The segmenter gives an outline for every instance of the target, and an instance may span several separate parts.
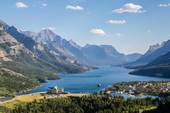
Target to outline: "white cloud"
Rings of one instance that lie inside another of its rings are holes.
[[[28,8],[28,5],[24,4],[26,3],[21,2],[17,2],[16,5],[17,8]]]
[[[42,7],[47,7],[47,4],[46,3],[42,3]]]
[[[108,23],[111,24],[122,24],[120,25],[125,24],[128,22],[125,20],[109,20]]]
[[[69,10],[79,11],[83,11],[85,9],[81,6],[77,5],[75,6],[71,5],[67,5],[65,8]]]
[[[93,28],[95,29],[91,29],[90,32],[96,35],[101,36],[102,36],[106,35],[105,31],[101,29]]]
[[[121,8],[113,10],[114,13],[140,13],[145,11],[141,10],[144,8],[140,5],[139,5],[132,3],[128,3],[124,5],[121,7]]]
[[[168,4],[159,4],[159,7],[170,7],[170,3],[166,3]]]
[[[52,30],[50,31],[55,31],[57,29],[54,27],[48,26],[50,27],[46,27],[42,28],[42,30],[47,29]]]

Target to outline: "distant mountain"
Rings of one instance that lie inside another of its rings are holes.
[[[168,52],[168,53],[164,55],[157,58],[148,64],[144,66],[140,67],[135,70],[131,72],[131,74],[142,75],[157,77],[163,77],[170,78],[170,52]]]
[[[152,65],[159,66],[163,66],[170,65],[170,52],[168,52],[168,53],[159,57],[147,65],[150,66],[154,66]]]
[[[161,56],[166,54],[166,53],[170,52],[170,40],[169,40],[165,42],[164,41],[161,45],[157,44],[152,46],[151,45],[148,51],[142,56],[137,60],[135,62],[128,64],[128,67],[136,67],[140,66],[145,65],[151,62],[157,58]]]
[[[143,54],[137,53],[134,53],[126,55],[126,62],[131,63],[129,62],[133,62],[139,59],[142,55]]]
[[[94,65],[98,66],[103,65],[112,65],[116,64],[115,65],[123,63],[125,59],[125,56],[122,54],[121,54],[114,48],[110,45],[103,45],[97,46],[99,45],[88,45],[90,44],[87,45],[83,47],[82,48],[81,50],[83,54],[86,64],[87,62],[90,65]]]
[[[36,42],[44,44],[53,54],[67,56],[68,59],[74,62],[78,62],[82,64],[93,66],[113,65],[115,65],[122,64],[126,62],[130,62],[136,60],[141,55],[127,55],[127,56],[118,52],[115,48],[109,45],[89,45],[89,44],[83,47],[82,47],[77,44],[72,40],[68,41],[65,39],[56,34],[52,31],[48,29],[43,29],[43,30],[37,33],[36,33],[29,31],[24,31],[23,33],[28,36],[33,38]]]

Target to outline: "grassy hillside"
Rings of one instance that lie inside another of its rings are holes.
[[[40,81],[41,82],[42,80],[42,82],[47,80],[50,79],[57,79],[58,77],[54,71],[55,70],[51,70],[51,71],[43,65],[39,64],[39,65],[41,66],[37,67],[39,66],[35,66],[38,65],[38,63],[35,65],[33,65],[26,63],[18,62],[14,61],[11,61],[7,62],[2,62],[2,64],[0,64],[0,68],[1,67],[7,68],[14,71],[18,73],[20,73],[29,78],[36,79]]]
[[[29,89],[33,88],[38,85],[39,85],[39,82],[45,82],[50,79],[57,79],[59,78],[54,70],[55,69],[49,69],[48,64],[44,65],[41,64],[43,63],[37,62],[35,63],[37,64],[32,63],[34,64],[24,62],[10,61],[1,61],[0,66],[0,96],[2,96],[13,95],[14,93]]]
[[[6,95],[10,96],[15,94],[13,93],[19,92],[23,90],[29,89],[34,87],[38,85],[38,82],[36,80],[30,79],[21,74],[18,73],[5,68],[0,68],[0,96],[8,96]]]

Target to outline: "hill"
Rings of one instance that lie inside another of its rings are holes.
[[[157,77],[161,77],[170,78],[170,52],[164,55],[159,57],[148,64],[144,66],[140,67],[139,67],[135,70],[129,73],[132,74],[139,75],[143,75]]]

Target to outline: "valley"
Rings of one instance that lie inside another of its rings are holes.
[[[57,75],[58,71],[59,72],[77,73],[86,71],[90,69],[89,67],[81,64],[76,63],[75,59],[74,61],[70,60],[67,56],[61,55],[57,55],[50,53],[50,51],[43,45],[33,40],[32,38],[28,37],[17,30],[14,26],[10,26],[5,23],[6,22],[1,22],[0,25],[1,29],[0,30],[0,51],[1,55],[0,60],[0,68],[1,76],[0,87],[2,90],[0,91],[0,95],[4,96],[11,95],[15,95],[15,93],[24,91],[33,88],[37,86],[41,83],[46,81],[49,80],[60,79]],[[7,80],[6,82],[3,80]]]
[[[0,2],[0,113],[170,113],[170,30],[170,12],[170,0],[79,0],[5,0]]]
[[[134,61],[142,55],[135,53],[136,54],[125,55],[117,51],[113,46],[109,45],[87,45],[83,47],[80,46],[73,41],[72,40],[68,41],[53,32],[49,29],[44,29],[37,33],[29,31],[24,31],[18,30],[15,26],[11,26],[2,21],[0,21],[0,62],[0,67],[2,71],[6,70],[9,76],[5,76],[5,78],[1,75],[2,80],[7,79],[12,75],[13,79],[10,78],[12,83],[14,87],[9,87],[2,82],[0,82],[2,90],[0,95],[14,95],[19,92],[23,92],[37,86],[41,83],[49,81],[47,80],[52,80],[59,79],[58,73],[81,73],[92,69],[96,69],[96,66],[116,65],[120,65],[127,62]],[[19,83],[17,84],[16,78],[19,78]],[[6,93],[1,93],[4,91]],[[4,75],[4,72],[1,73]]]
[[[51,87],[57,86],[61,88],[64,88],[65,92],[76,93],[96,93],[101,91],[105,89],[113,84],[123,82],[126,80],[126,82],[135,81],[157,81],[168,80],[170,79],[156,77],[140,76],[132,75],[128,74],[131,70],[122,67],[110,66],[104,66],[106,67],[101,67],[97,69],[88,71],[83,73],[73,74],[67,74],[63,73],[59,74],[59,77],[62,79],[56,80],[50,80],[46,83],[42,83],[40,86],[33,89],[25,93],[30,93],[45,92]],[[99,84],[102,86],[98,87],[98,85]]]
[[[22,103],[26,103],[33,102],[33,100],[41,101],[45,98],[52,99],[63,97],[77,97],[81,99],[86,95],[97,93],[98,97],[102,93],[111,95],[111,98],[117,95],[112,92],[124,92],[118,95],[126,98],[130,98],[133,91],[135,97],[138,98],[152,96],[158,96],[170,93],[168,83],[170,71],[170,56],[169,51],[170,45],[169,40],[164,42],[160,45],[156,45],[150,46],[149,50],[143,55],[136,53],[126,55],[117,51],[112,45],[94,45],[88,44],[84,46],[80,46],[72,40],[68,41],[56,34],[51,29],[44,29],[37,33],[30,31],[19,31],[16,27],[7,25],[6,23],[1,21],[0,24],[1,29],[0,30],[0,96],[2,103],[0,107],[6,111],[11,110]],[[61,96],[53,96],[49,95],[44,97],[40,92],[46,93],[50,87],[54,87],[58,86],[64,89],[64,94]],[[143,109],[147,110],[157,109],[156,104],[152,105],[140,106],[138,110]],[[29,101],[25,101],[26,98],[33,98]],[[145,86],[149,84],[149,90]],[[133,85],[130,88],[129,85]],[[141,97],[137,96],[141,94]],[[12,109],[9,107],[12,106]],[[153,90],[158,89],[160,90]]]

